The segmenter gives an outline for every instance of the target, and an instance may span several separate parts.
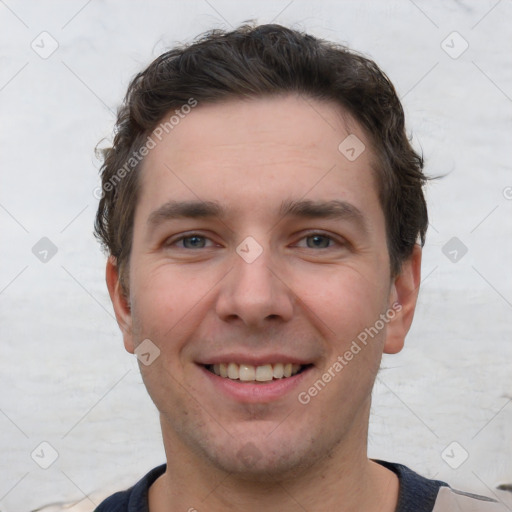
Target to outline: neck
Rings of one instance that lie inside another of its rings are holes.
[[[240,509],[246,512],[274,511],[291,512],[303,509],[312,512],[331,510],[342,512],[354,512],[362,510],[369,512],[391,512],[395,510],[398,499],[399,485],[397,475],[366,457],[366,439],[354,449],[354,443],[347,443],[348,449],[340,443],[329,456],[304,470],[296,470],[291,474],[275,476],[269,474],[267,478],[252,479],[226,472],[205,462],[204,458],[181,449],[179,440],[163,435],[167,456],[167,471],[151,486],[149,496],[150,512],[173,512],[177,511],[220,512],[227,510]]]

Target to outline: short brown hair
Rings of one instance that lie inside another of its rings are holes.
[[[167,114],[186,105],[192,99],[200,104],[239,98],[261,97],[294,92],[312,99],[332,101],[344,108],[362,127],[373,145],[378,165],[377,180],[379,197],[386,221],[387,239],[392,275],[399,274],[402,262],[408,258],[418,240],[424,245],[428,219],[423,187],[427,180],[423,172],[423,158],[413,150],[405,131],[403,107],[391,82],[373,61],[343,46],[316,38],[310,35],[275,24],[254,26],[246,24],[230,32],[215,30],[207,32],[188,46],[175,48],[161,55],[131,81],[123,103],[118,112],[114,141],[111,148],[104,150],[104,160],[101,169],[102,193],[95,221],[95,234],[109,254],[116,258],[124,291],[128,290],[124,277],[132,246],[134,214],[138,196],[138,178],[141,160],[139,152],[148,137]]]

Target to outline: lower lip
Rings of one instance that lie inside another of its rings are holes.
[[[254,384],[231,379],[218,376],[208,370],[203,365],[198,365],[201,370],[215,388],[217,390],[230,398],[243,403],[262,403],[276,400],[281,398],[288,394],[298,387],[308,373],[312,370],[311,365],[300,373],[288,378],[276,379],[271,381]]]

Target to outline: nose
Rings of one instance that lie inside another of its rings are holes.
[[[243,323],[246,327],[259,329],[267,327],[271,324],[288,321],[292,318],[295,300],[293,292],[279,268],[274,261],[267,246],[256,259],[249,258],[242,252],[234,252],[233,257],[233,267],[221,284],[221,288],[217,297],[216,313],[223,321],[233,323]]]

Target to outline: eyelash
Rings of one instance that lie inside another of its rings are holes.
[[[191,234],[184,235],[174,240],[165,243],[165,247],[171,247],[178,243],[188,239],[195,238],[199,238],[212,241],[208,237],[203,235],[199,233],[189,233]],[[340,246],[347,245],[337,240],[333,237],[324,233],[318,232],[312,232],[307,234],[300,238],[301,241],[308,238],[317,237],[321,237],[327,239],[331,242]],[[189,250],[195,250],[209,248],[207,247],[201,247],[197,249],[184,247],[180,247],[180,249]],[[329,249],[333,247],[333,245],[329,245],[328,247],[323,247],[319,249]],[[312,249],[314,248],[308,247],[302,247],[308,249]]]

